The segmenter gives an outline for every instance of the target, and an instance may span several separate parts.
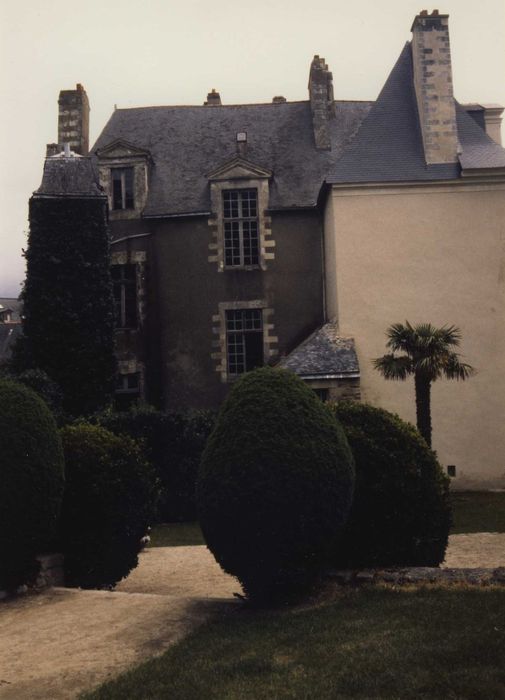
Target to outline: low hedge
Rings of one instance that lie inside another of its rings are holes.
[[[385,566],[438,566],[444,559],[451,523],[451,513],[449,497],[449,480],[444,474],[434,452],[430,450],[416,429],[396,416],[382,409],[355,402],[342,402],[328,407],[341,423],[354,455],[356,467],[356,480],[354,501],[341,545],[336,551],[334,564],[341,568]]]
[[[126,435],[137,441],[141,446],[147,460],[152,464],[161,483],[161,491],[158,509],[158,521],[164,522],[192,521],[196,519],[195,487],[198,468],[204,447],[215,422],[215,413],[211,411],[166,412],[157,410],[147,405],[142,405],[123,412],[105,412],[95,417],[97,423],[117,435]]]
[[[12,590],[21,584],[31,582],[39,571],[34,556],[54,547],[63,492],[64,479],[62,447],[53,416],[44,401],[28,388],[11,380],[0,379],[0,589]]]
[[[98,426],[79,424],[61,429],[66,468],[66,486],[63,504],[61,530],[67,585],[85,588],[112,587],[137,565],[142,538],[153,522],[158,492],[158,484],[153,469],[143,457],[137,444],[125,436],[118,437]]]

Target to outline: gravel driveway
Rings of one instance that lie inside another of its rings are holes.
[[[58,588],[0,604],[0,699],[5,700],[62,700],[76,697],[79,692],[93,687],[153,655],[161,653],[212,615],[231,608],[235,601],[232,594],[241,590],[236,580],[222,572],[205,546],[166,548],[150,548],[141,554],[139,567],[112,592]],[[470,535],[455,535],[451,537],[445,565],[452,567],[496,567],[505,565],[505,534],[483,533]]]

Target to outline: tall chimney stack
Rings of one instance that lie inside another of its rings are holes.
[[[89,114],[90,110],[88,98],[86,92],[81,84],[77,84],[75,90],[64,90],[60,92],[58,103],[59,107],[58,128],[58,143],[63,144],[68,143],[72,151],[84,156],[88,154],[89,148]]]
[[[458,159],[458,141],[455,106],[453,92],[451,60],[448,24],[448,15],[441,15],[435,9],[430,16],[425,9],[416,17],[412,26],[413,37],[412,42],[412,51],[415,89],[426,164],[455,163]]]
[[[310,68],[309,81],[308,85],[315,141],[317,150],[330,150],[331,146],[329,122],[334,113],[334,103],[332,73],[329,71],[324,59],[316,55],[312,61]]]

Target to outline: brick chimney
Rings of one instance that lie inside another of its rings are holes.
[[[332,117],[334,113],[334,103],[332,73],[329,71],[324,59],[315,54],[310,67],[309,82],[308,86],[315,142],[317,150],[331,150],[331,145],[329,126],[329,121]]]
[[[426,164],[457,163],[458,155],[458,141],[455,106],[453,92],[451,60],[448,24],[448,15],[440,15],[437,9],[430,14],[424,9],[415,19],[412,26],[412,49],[414,82]]]
[[[62,90],[59,95],[58,106],[59,104],[58,131],[58,144],[63,144],[68,143],[72,151],[84,156],[88,154],[89,148],[89,114],[90,110],[88,98],[86,92],[81,84],[77,84],[75,90]]]
[[[204,106],[219,106],[223,103],[221,103],[220,93],[218,92],[213,88],[211,92],[207,94],[207,100],[204,102]]]

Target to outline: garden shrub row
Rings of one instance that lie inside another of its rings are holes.
[[[140,405],[123,412],[108,411],[95,416],[94,421],[114,434],[128,436],[140,444],[146,458],[153,466],[161,485],[161,491],[158,509],[158,522],[172,522],[193,521],[197,518],[195,496],[196,481],[199,464],[207,440],[215,424],[216,414],[212,411],[196,411],[178,412],[160,411],[146,405]]]
[[[324,567],[351,568],[382,566],[435,566],[443,561],[451,522],[448,482],[435,456],[416,430],[386,411],[355,402],[324,406],[301,380],[284,370],[264,368],[246,374],[235,384],[223,406],[204,452],[197,487],[200,520],[205,541],[224,570],[239,579],[247,596],[254,602],[276,602],[287,598],[315,580]]]
[[[11,380],[1,379],[0,384],[0,554],[0,590],[14,591],[21,585],[35,581],[38,570],[36,555],[45,551],[58,550],[64,554],[66,580],[69,584],[87,588],[112,587],[136,565],[142,539],[153,520],[159,487],[154,471],[144,458],[138,445],[129,438],[116,436],[100,427],[86,424],[68,426],[59,431],[47,405],[32,389]]]

